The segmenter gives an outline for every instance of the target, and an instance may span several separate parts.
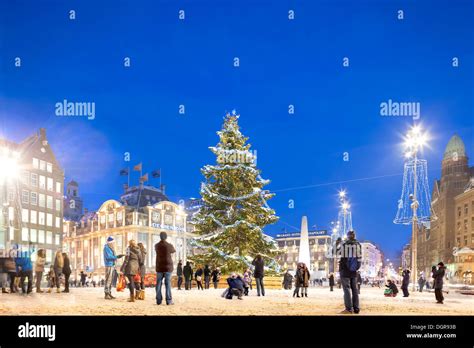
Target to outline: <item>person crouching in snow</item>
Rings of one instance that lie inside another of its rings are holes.
[[[386,297],[396,297],[397,293],[398,293],[398,289],[396,285],[393,281],[389,279],[387,282],[389,283],[386,286],[388,289],[385,290],[384,295]]]
[[[244,289],[244,282],[241,277],[234,272],[231,275],[227,280],[229,287],[226,297],[228,299],[232,299],[234,295],[238,297],[238,299],[242,300],[242,297]]]

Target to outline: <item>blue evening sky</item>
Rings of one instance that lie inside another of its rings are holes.
[[[358,238],[371,240],[379,244],[388,257],[395,258],[410,237],[410,227],[392,224],[401,190],[403,166],[402,136],[413,121],[408,117],[380,117],[380,103],[389,100],[421,103],[421,124],[431,133],[430,145],[423,154],[428,161],[430,185],[440,174],[440,165],[444,148],[452,135],[457,132],[465,142],[469,154],[474,155],[474,56],[474,6],[472,1],[393,1],[387,0],[329,1],[229,1],[120,1],[29,1],[20,0],[0,2],[0,134],[17,142],[44,126],[68,178],[78,180],[86,208],[96,209],[107,199],[118,197],[126,180],[117,173],[128,164],[123,161],[123,153],[131,152],[132,165],[142,161],[146,172],[160,167],[169,197],[174,201],[198,196],[202,166],[216,161],[208,146],[216,145],[224,113],[235,109],[241,114],[240,127],[258,153],[258,165],[264,177],[272,181],[268,187],[278,194],[269,202],[280,217],[280,222],[265,229],[270,234],[299,229],[302,214],[308,216],[310,226],[325,228],[337,217],[337,191],[342,188],[348,191]],[[55,103],[64,100],[97,103],[95,120],[55,116]],[[131,57],[131,68],[123,67],[123,57]],[[351,59],[349,68],[342,67],[343,56]],[[459,68],[452,67],[452,57],[459,57]],[[76,10],[76,20],[69,20],[69,10]],[[288,114],[288,104],[295,105],[295,115]],[[240,68],[233,67],[234,56],[240,58]],[[288,20],[289,9],[295,10],[295,20]],[[398,9],[404,10],[404,20],[397,20]],[[178,12],[185,10],[185,21],[178,20]],[[179,104],[185,105],[185,115],[178,114]],[[15,67],[15,57],[21,57],[21,68]],[[343,152],[349,152],[349,161],[343,161]],[[139,175],[135,172],[131,182],[136,183]],[[289,200],[294,200],[295,208],[289,209]]]

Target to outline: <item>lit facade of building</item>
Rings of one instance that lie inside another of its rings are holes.
[[[46,136],[46,130],[42,128],[38,133],[27,138],[20,143],[16,143],[0,139],[2,162],[5,162],[5,158],[10,158],[9,168],[1,168],[4,175],[8,169],[11,175],[0,180],[0,213],[0,247],[9,248],[15,243],[25,250],[37,250],[41,248],[46,249],[46,262],[51,262],[55,252],[61,248],[62,244],[63,216],[63,196],[64,172],[57,160]]]
[[[447,267],[447,279],[451,281],[461,281],[456,275],[459,271],[458,260],[468,259],[468,256],[457,257],[453,254],[462,247],[472,245],[473,221],[469,221],[473,208],[470,193],[464,192],[474,174],[474,167],[469,167],[468,158],[463,141],[459,136],[453,135],[449,141],[446,147],[441,165],[441,179],[434,181],[431,206],[433,212],[429,227],[423,226],[418,230],[417,241],[417,254],[418,272],[422,271],[426,274],[430,274],[432,265],[437,265],[441,260]]]
[[[318,231],[309,231],[309,242],[311,265],[308,267],[319,277],[327,277],[329,273],[329,267],[332,260],[327,257],[328,249],[330,245],[331,239],[326,230],[320,230]],[[291,233],[277,234],[275,238],[279,249],[284,252],[276,258],[277,261],[283,269],[287,269],[291,271],[296,271],[299,256],[300,238],[300,233]]]
[[[362,277],[374,278],[379,276],[379,272],[381,271],[383,263],[383,257],[382,253],[378,247],[373,243],[368,241],[360,242],[362,249],[362,257],[361,266],[359,270]]]
[[[103,250],[107,237],[114,236],[116,254],[124,254],[129,241],[133,239],[138,243],[143,243],[147,251],[146,262],[147,272],[155,272],[155,265],[156,257],[154,245],[160,241],[160,233],[165,231],[168,235],[168,242],[174,245],[176,252],[171,256],[176,267],[179,259],[185,262],[190,249],[188,240],[194,236],[186,230],[186,213],[178,204],[169,201],[161,191],[153,187],[140,185],[141,186],[128,188],[120,201],[112,200],[105,201],[96,212],[88,212],[81,218],[79,222],[71,221],[66,222],[64,228],[64,249],[70,254],[72,271],[77,275],[81,271],[103,274],[104,270]]]

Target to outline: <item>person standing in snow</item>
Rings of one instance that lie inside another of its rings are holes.
[[[185,290],[191,290],[192,286],[193,272],[191,265],[189,261],[187,261],[185,266],[183,268],[183,273],[185,280]]]
[[[215,289],[219,288],[218,287],[218,285],[221,275],[221,273],[219,267],[217,267],[212,271],[211,275],[212,281]]]
[[[435,297],[437,301],[437,304],[443,304],[444,298],[442,291],[443,287],[443,279],[445,275],[445,270],[444,263],[439,261],[438,265],[438,269],[433,272],[434,284],[435,293]]]
[[[177,273],[176,271],[177,279],[177,283],[178,289],[176,290],[181,290],[181,286],[183,281],[183,271],[182,260],[179,260],[177,267]]]
[[[358,314],[360,310],[359,303],[359,297],[357,285],[357,272],[361,265],[362,249],[360,244],[356,239],[355,231],[349,231],[347,234],[347,239],[342,244],[340,253],[341,257],[339,263],[340,280],[344,291],[344,302],[345,308],[340,314],[351,314],[353,313]]]
[[[195,277],[197,285],[198,291],[199,289],[204,290],[203,285],[202,287],[202,282],[203,270],[201,266],[198,266],[198,268],[195,273]]]
[[[256,281],[257,287],[257,295],[260,296],[260,295],[265,296],[264,283],[263,284],[264,272],[264,262],[263,258],[259,253],[253,261],[252,264],[255,267],[254,272],[254,277]]]
[[[409,297],[409,292],[408,290],[410,278],[410,271],[408,270],[404,270],[402,274],[402,283],[401,288],[403,292],[403,297]]]
[[[335,284],[334,278],[334,274],[332,272],[329,277],[329,281],[330,291],[333,291],[333,288]]]

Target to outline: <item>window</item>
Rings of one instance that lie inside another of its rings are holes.
[[[53,233],[51,231],[47,231],[46,234],[46,244],[51,244],[54,242],[52,241]]]
[[[35,192],[31,192],[30,199],[30,204],[33,205],[37,205],[38,201],[38,194]]]
[[[38,175],[35,173],[31,173],[31,175],[30,182],[31,186],[37,187],[38,185]]]
[[[51,261],[52,263],[52,254],[53,256],[52,250],[48,249],[46,249],[46,262],[50,263]]]
[[[22,241],[29,241],[29,233],[28,228],[23,227],[22,230]]]
[[[33,210],[31,210],[30,213],[30,222],[33,224],[37,224],[37,211]]]
[[[37,230],[35,229],[30,229],[30,241],[34,243],[38,242],[37,241]]]
[[[55,234],[55,243],[56,245],[60,245],[60,236],[59,234]]]
[[[61,193],[61,184],[60,182],[56,182],[56,191],[57,193]]]
[[[55,207],[56,205],[56,211],[61,211],[61,201],[60,199],[56,199],[55,203],[56,201]]]
[[[61,221],[60,217],[56,217],[55,220],[55,227],[60,228],[60,225]]]
[[[52,173],[52,167],[53,169],[52,164],[53,163],[48,163],[50,162],[46,163],[46,166],[47,172]]]
[[[27,223],[29,222],[29,210],[27,209],[22,209],[22,222]]]
[[[47,190],[49,191],[53,191],[53,179],[48,177],[47,180]]]
[[[46,177],[41,175],[39,177],[39,186],[41,189],[45,189],[46,187]]]
[[[45,225],[45,213],[43,212],[39,212],[38,215],[38,224],[41,225]]]
[[[39,169],[43,171],[47,170],[46,169],[46,162],[42,160],[40,160],[39,163]]]
[[[53,218],[52,214],[49,214],[48,212],[47,217],[46,225],[52,227],[53,225],[53,221],[52,216]]]
[[[48,195],[47,198],[47,208],[49,209],[53,209],[53,197]]]
[[[25,190],[22,190],[22,203],[25,204],[29,204],[29,191]]]
[[[41,207],[45,207],[45,201],[46,197],[45,199],[46,196],[43,194],[39,194],[39,206]]]
[[[39,160],[37,158],[33,158],[32,161],[33,168],[38,169],[39,167]]]
[[[26,185],[29,185],[29,179],[30,173],[27,171],[23,171],[21,177],[21,182]]]
[[[38,242],[43,244],[45,241],[45,231],[43,230],[39,230],[38,233]]]

